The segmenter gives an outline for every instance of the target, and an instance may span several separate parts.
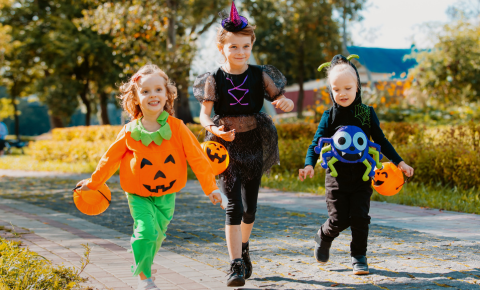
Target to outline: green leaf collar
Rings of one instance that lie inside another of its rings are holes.
[[[160,129],[154,132],[150,132],[145,129],[141,121],[141,118],[129,123],[126,128],[126,132],[131,132],[131,137],[136,141],[141,141],[144,146],[149,146],[152,141],[159,146],[163,143],[163,139],[170,140],[172,135],[170,126],[167,121],[169,114],[164,110],[157,119],[157,122],[161,125]]]

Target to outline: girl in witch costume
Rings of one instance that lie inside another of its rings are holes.
[[[286,113],[294,108],[293,102],[283,96],[286,79],[275,67],[266,65],[262,66],[247,65],[255,39],[254,26],[249,25],[247,19],[239,15],[233,2],[230,14],[223,14],[222,26],[217,35],[217,47],[226,59],[224,65],[211,72],[200,75],[194,82],[194,94],[201,104],[200,122],[207,129],[206,140],[219,142],[227,148],[230,158],[230,165],[220,176],[219,180],[222,190],[228,198],[228,205],[226,209],[226,238],[231,264],[230,274],[227,281],[227,286],[243,286],[252,273],[252,265],[249,255],[249,239],[255,218],[258,195],[262,174],[279,162],[278,139],[276,129],[270,117],[260,112],[265,98]],[[210,118],[212,107],[216,114],[213,120]]]
[[[187,179],[187,161],[195,173],[204,191],[213,203],[221,202],[221,196],[215,181],[213,171],[196,138],[182,121],[173,117],[174,100],[177,95],[175,86],[170,82],[167,75],[155,65],[145,65],[129,81],[121,87],[121,99],[123,108],[132,116],[133,120],[122,128],[116,140],[102,157],[95,171],[90,179],[81,181],[76,186],[81,186],[80,190],[95,190],[107,181],[120,166],[120,176],[121,186],[125,190],[134,224],[131,242],[135,263],[132,267],[133,276],[139,276],[139,289],[158,289],[151,277],[153,260],[166,236],[167,227],[173,216],[175,204],[175,194],[185,186]]]
[[[351,254],[354,274],[369,274],[366,256],[370,218],[369,214],[370,198],[372,194],[371,177],[363,179],[367,166],[363,163],[348,163],[336,162],[334,166],[336,173],[328,167],[325,179],[326,199],[329,216],[328,220],[322,225],[315,237],[316,244],[314,251],[314,256],[319,263],[326,263],[329,258],[329,250],[334,239],[344,230],[350,226],[352,231]],[[304,169],[299,169],[299,177],[302,182],[308,175],[311,179],[314,174],[314,168],[319,156],[314,149],[318,144],[319,138],[331,137],[341,128],[345,130],[344,126],[355,126],[361,129],[366,136],[367,141],[371,137],[375,143],[381,146],[382,153],[403,171],[408,176],[412,176],[414,170],[404,162],[387,139],[379,125],[379,121],[373,108],[362,104],[360,79],[355,65],[342,55],[336,55],[331,62],[320,66],[319,71],[326,65],[330,66],[328,70],[328,87],[333,105],[331,109],[324,112],[312,143],[308,149]],[[360,141],[347,134],[333,140],[336,147],[355,149]],[[363,138],[360,143],[365,144]]]

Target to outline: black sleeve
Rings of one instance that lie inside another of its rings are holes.
[[[397,166],[403,160],[396,151],[395,149],[385,136],[381,128],[380,127],[380,123],[378,118],[373,108],[371,106],[372,123],[371,132],[371,136],[374,142],[375,143],[381,146],[381,152],[391,161]]]

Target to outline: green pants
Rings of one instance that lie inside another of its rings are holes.
[[[154,258],[166,236],[167,227],[173,217],[175,205],[175,193],[157,197],[143,197],[133,194],[127,193],[130,211],[134,221],[133,234],[131,238],[131,245],[134,256],[135,264],[132,268],[133,277],[143,273],[147,278],[151,278],[151,268]]]

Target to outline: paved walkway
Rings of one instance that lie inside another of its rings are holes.
[[[327,216],[323,197],[310,194],[279,192],[262,188],[257,222],[251,238],[254,273],[247,288],[276,289],[411,289],[480,289],[480,269],[479,216],[382,203],[372,202],[372,223],[369,242],[369,260],[372,270],[372,275],[358,277],[351,274],[351,267],[348,257],[351,234],[347,229],[334,243],[331,262],[325,265],[316,264],[312,256],[313,243],[312,236]],[[117,183],[109,182],[113,196],[112,205],[103,215],[92,217],[83,215],[77,211],[71,201],[71,194],[68,190],[80,176],[70,175],[63,178],[48,178],[49,174],[43,174],[41,178],[28,178],[34,174],[26,172],[7,172],[0,170],[0,175],[13,175],[17,177],[0,177],[0,225],[8,226],[11,222],[17,230],[22,227],[34,232],[21,235],[27,246],[55,263],[78,266],[83,253],[82,243],[92,245],[91,263],[85,270],[85,275],[96,289],[130,289],[136,285],[136,280],[131,277],[129,266],[132,262],[132,256],[127,252],[132,225],[124,195]],[[188,182],[186,188],[177,195],[176,213],[167,233],[168,237],[155,261],[157,284],[163,289],[225,289],[225,275],[228,259],[223,230],[223,213],[221,209],[211,206],[196,182]]]

